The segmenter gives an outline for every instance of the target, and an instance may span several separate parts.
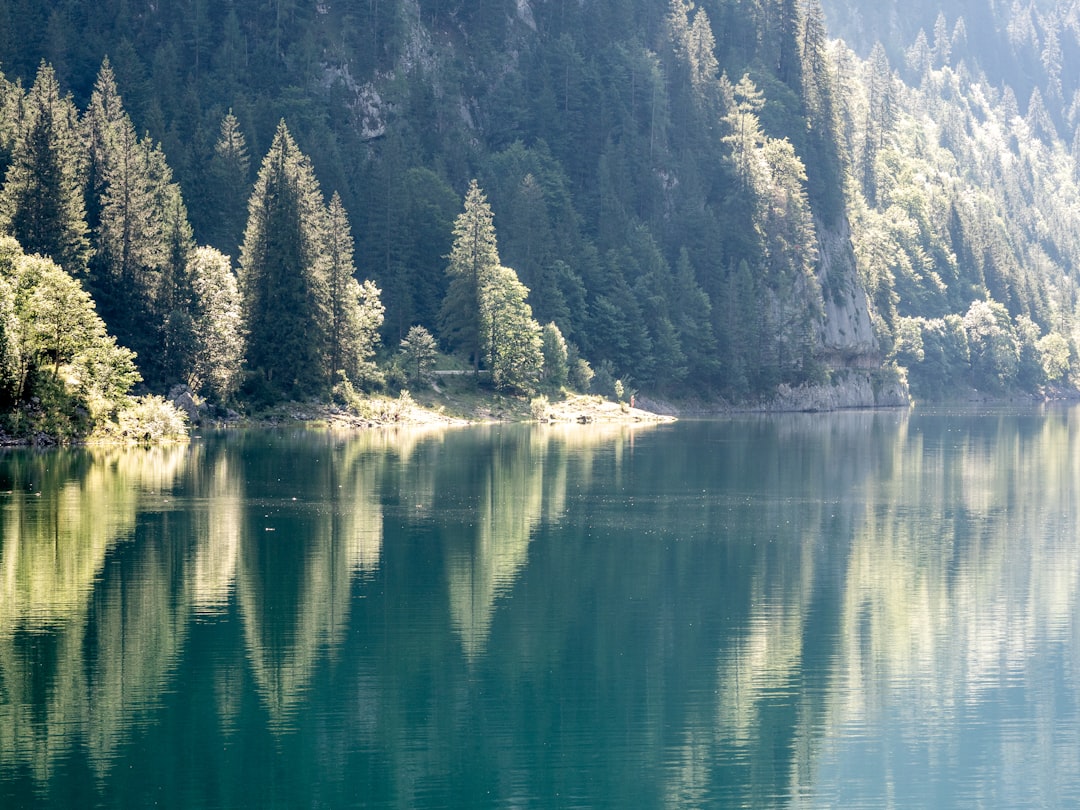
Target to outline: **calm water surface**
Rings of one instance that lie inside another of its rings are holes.
[[[751,418],[639,428],[513,426],[354,435],[294,431],[225,433],[173,449],[12,451],[0,455],[0,807],[752,808],[1054,808],[1080,805],[1080,409],[1020,413],[865,413]]]

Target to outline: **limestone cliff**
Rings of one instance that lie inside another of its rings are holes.
[[[823,297],[824,311],[818,334],[823,360],[831,368],[875,368],[881,364],[880,347],[873,331],[869,301],[858,276],[848,220],[843,216],[831,229],[818,225],[819,264],[818,275]]]

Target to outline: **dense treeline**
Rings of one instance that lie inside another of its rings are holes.
[[[870,53],[862,62],[843,44],[833,50],[844,101],[843,128],[856,182],[851,196],[850,214],[861,272],[878,316],[878,333],[896,361],[908,368],[917,397],[944,397],[961,381],[991,391],[1071,383],[1068,375],[1076,360],[1074,273],[1080,256],[1076,148],[1076,103],[1063,100],[1074,92],[1060,81],[1080,55],[1079,4],[1014,5],[1007,11],[979,16],[975,30],[965,19],[971,9],[914,6],[904,20],[915,33],[877,23],[882,43],[853,42]],[[848,3],[843,18],[846,22],[874,20],[879,8]],[[1057,56],[1032,57],[1040,40]],[[889,51],[900,54],[897,63],[890,62]]]
[[[945,396],[956,383],[1000,390],[1067,382],[1074,358],[1072,269],[1080,252],[1075,236],[1076,160],[1062,127],[1072,114],[1056,84],[1078,52],[1068,9],[1030,14],[1034,35],[1050,53],[1025,106],[1009,83],[991,84],[976,62],[981,34],[957,15],[905,41],[901,31],[864,57],[829,39],[819,1],[658,0],[320,3],[184,0],[164,6],[70,0],[47,4],[0,0],[0,170],[0,225],[28,251],[49,256],[89,290],[111,334],[133,351],[146,388],[159,392],[180,381],[219,403],[386,386],[388,362],[404,338],[409,352],[431,335],[517,391],[567,377],[610,393],[615,385],[744,401],[767,397],[778,385],[825,381],[850,366],[901,367],[920,396]],[[464,218],[485,213],[493,244],[480,272],[462,273],[457,258]],[[1024,54],[1016,8],[1004,23]]]

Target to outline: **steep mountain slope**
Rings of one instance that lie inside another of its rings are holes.
[[[311,163],[326,196],[338,192],[355,234],[358,276],[376,280],[385,305],[384,338],[392,349],[414,323],[437,329],[453,222],[470,179],[477,178],[493,208],[501,257],[530,289],[529,301],[539,322],[552,321],[597,372],[596,385],[743,401],[767,400],[778,389],[860,377],[859,390],[894,390],[906,367],[924,392],[948,393],[922,382],[928,340],[939,333],[951,335],[952,378],[979,387],[1036,387],[1067,380],[1068,369],[1049,372],[1037,342],[1054,334],[1072,346],[1072,292],[1067,283],[1077,253],[1063,226],[1073,220],[1058,209],[1076,186],[1060,136],[1070,115],[1064,104],[1016,103],[1016,95],[985,79],[958,55],[1024,39],[1010,15],[972,0],[977,25],[948,16],[940,44],[924,55],[905,27],[932,12],[918,3],[909,14],[867,4],[787,0],[586,0],[372,0],[179,2],[134,5],[124,0],[61,0],[50,5],[0,0],[0,68],[27,87],[44,59],[83,110],[106,55],[135,126],[160,143],[183,193],[196,239],[237,258],[251,176],[250,162],[221,160],[222,121],[241,133],[257,161],[283,118]],[[1003,306],[990,314],[1016,364],[983,359],[979,318],[957,327],[979,300]],[[889,51],[829,44],[825,23],[844,14],[854,36],[888,30]],[[14,124],[0,119],[0,168],[10,161]],[[1073,17],[1055,10],[1062,33]]]

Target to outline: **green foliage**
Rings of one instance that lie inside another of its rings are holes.
[[[146,137],[140,139],[121,99],[110,62],[106,59],[98,74],[82,127],[87,146],[89,173],[86,194],[94,251],[90,261],[88,283],[105,321],[121,343],[138,353],[141,373],[151,385],[162,387],[184,376],[188,367],[192,300],[187,264],[194,245],[183,197],[159,144]]]
[[[550,322],[543,327],[541,349],[543,361],[542,381],[545,386],[551,389],[557,390],[567,384],[569,377],[568,348],[560,330],[554,322]]]
[[[231,108],[221,121],[219,133],[203,184],[205,199],[204,204],[192,212],[194,226],[208,244],[228,255],[235,263],[238,259],[246,221],[247,203],[251,191],[250,160],[246,138]]]
[[[353,244],[347,216],[339,195],[334,193],[327,211],[324,249],[328,324],[327,328],[327,358],[324,364],[332,377],[339,373],[356,382],[376,383],[380,378],[371,360],[379,339],[385,311],[379,290],[371,280],[360,285],[354,277]]]
[[[9,428],[18,435],[49,434],[60,440],[78,439],[112,420],[126,402],[128,391],[141,380],[131,351],[117,344],[96,312],[90,296],[79,283],[49,259],[21,254],[15,241],[5,237],[0,246],[0,315],[4,332],[0,335],[0,355],[5,361],[0,380],[0,401],[10,407]]]
[[[580,356],[578,348],[573,344],[567,344],[567,360],[568,372],[567,381],[572,390],[583,393],[587,393],[591,390],[595,373],[587,360]]]
[[[243,295],[248,366],[262,375],[271,388],[289,396],[302,396],[326,386],[329,375],[321,356],[327,341],[327,323],[324,257],[325,215],[323,198],[309,160],[299,149],[282,120],[261,167],[249,205],[249,216],[241,253],[240,287]]]
[[[963,23],[924,2],[897,13],[843,0],[824,0],[830,25],[880,26],[882,46],[853,51],[827,40],[822,2],[532,3],[520,17],[512,9],[423,3],[417,17],[397,0],[355,4],[160,4],[133,15],[122,0],[71,0],[58,10],[27,2],[5,17],[0,59],[13,78],[0,77],[0,226],[76,275],[89,265],[88,288],[117,343],[137,351],[138,369],[152,391],[182,380],[221,400],[237,391],[240,336],[249,331],[247,393],[270,398],[326,393],[342,372],[358,387],[378,385],[372,324],[396,346],[414,323],[439,324],[439,340],[479,365],[510,359],[491,339],[491,312],[518,313],[511,334],[533,334],[532,316],[553,325],[601,370],[600,381],[757,401],[777,387],[821,377],[826,366],[894,357],[908,368],[912,386],[946,396],[957,381],[1001,392],[1068,378],[1064,347],[1075,344],[1071,271],[1080,261],[1080,175],[1076,167],[1077,34],[1054,15],[1002,8]],[[822,346],[839,290],[860,283],[867,296],[877,345]],[[194,236],[240,261],[240,301],[234,308],[221,266],[199,281]],[[0,371],[9,392],[24,384],[18,339],[3,338]],[[569,384],[588,388],[588,364],[580,354],[566,361]],[[474,180],[459,218],[457,190],[475,175],[491,193],[490,206]],[[253,192],[248,147],[266,156]],[[975,301],[1004,307],[1005,318],[971,313]],[[315,174],[336,196],[326,205]],[[513,266],[519,289],[497,268]],[[19,321],[12,302],[0,317]],[[87,103],[80,123],[72,99]]]
[[[411,372],[413,384],[419,385],[434,364],[438,354],[436,341],[427,329],[419,325],[413,325],[400,343],[400,353],[407,369]]]
[[[193,299],[189,326],[190,354],[186,380],[191,389],[218,402],[227,402],[237,393],[242,379],[245,338],[243,328],[242,303],[237,280],[232,270],[227,256],[210,247],[201,247],[193,253],[188,269],[191,282]]]
[[[525,302],[529,291],[519,280],[512,269],[500,266],[487,273],[480,291],[480,323],[482,331],[482,346],[496,389],[531,393],[539,382],[543,367],[541,328],[532,317],[531,307]]]
[[[473,179],[467,192],[462,213],[457,217],[454,227],[454,239],[446,272],[451,280],[440,313],[440,334],[451,346],[462,351],[473,359],[474,369],[478,369],[484,342],[488,338],[481,320],[481,290],[501,265],[499,258],[491,208],[477,182]]]
[[[547,422],[551,420],[550,409],[550,402],[547,396],[543,395],[539,395],[530,401],[530,412],[533,419],[539,422]]]
[[[1069,343],[1064,337],[1056,333],[1051,333],[1040,337],[1035,347],[1038,352],[1044,378],[1049,382],[1054,383],[1063,380],[1071,371],[1071,353]]]
[[[20,349],[20,325],[15,308],[15,295],[11,285],[2,273],[0,276],[0,408],[11,404],[16,396],[21,364]]]
[[[82,186],[84,179],[84,155],[79,138],[77,111],[70,97],[63,96],[54,70],[43,62],[40,66],[34,83],[19,109],[10,159],[0,196],[0,225],[21,244],[24,250],[52,258],[70,273],[79,273],[85,269],[89,251]]]
[[[91,438],[99,441],[122,442],[132,444],[153,444],[187,438],[187,416],[170,402],[157,395],[148,396],[127,398],[118,411],[115,420],[102,424]]]
[[[1015,330],[1003,305],[992,301],[976,301],[971,304],[963,320],[969,348],[972,380],[976,387],[997,391],[1002,390],[1017,374],[1019,366],[1019,350]]]

